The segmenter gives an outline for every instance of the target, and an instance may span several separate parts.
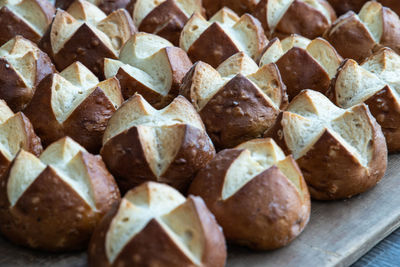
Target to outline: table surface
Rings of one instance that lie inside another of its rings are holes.
[[[239,247],[231,246],[227,266],[234,267],[251,266],[255,267],[274,266],[296,267],[301,266],[348,266],[356,261],[353,267],[376,266],[400,266],[400,229],[385,239],[392,232],[400,226],[400,154],[390,156],[386,175],[374,189],[344,201],[321,202],[313,201],[310,223],[303,233],[287,247],[269,252],[258,252]],[[42,267],[47,266],[68,267],[72,266],[81,267],[87,266],[86,253],[60,254],[45,253],[16,247],[0,237],[0,266],[19,266]],[[368,251],[376,245],[374,249],[362,257]]]
[[[395,267],[400,266],[400,229],[399,229],[393,233],[388,237],[382,241],[361,258],[354,264],[353,263],[352,267],[373,267],[377,266],[382,267]]]
[[[400,266],[400,229],[399,229],[393,233],[388,237],[382,241],[378,244],[366,254],[350,267],[395,267]],[[81,260],[76,262],[81,264],[74,267],[86,267]],[[2,263],[0,258],[0,266],[9,267],[9,265]]]

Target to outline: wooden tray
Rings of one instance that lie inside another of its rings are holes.
[[[305,231],[290,246],[271,252],[254,252],[240,247],[230,247],[227,266],[244,266],[248,267],[255,266],[349,266],[381,240],[400,226],[400,155],[391,155],[389,159],[388,171],[382,181],[372,190],[349,200],[333,202],[313,202],[311,219]],[[86,253],[60,254],[50,254],[35,252],[17,247],[0,238],[0,266],[63,266],[82,267],[86,265]]]

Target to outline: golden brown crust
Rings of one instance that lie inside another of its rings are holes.
[[[120,197],[120,192],[118,187],[113,177],[109,172],[106,167],[100,155],[94,155],[84,152],[82,158],[89,175],[91,178],[90,183],[93,190],[93,195],[97,210],[103,215],[108,212],[108,211],[113,204],[119,201]]]
[[[0,28],[0,45],[2,45],[15,36],[20,35],[33,42],[38,43],[41,37],[34,29],[15,14],[6,6],[2,6],[0,10],[0,25],[8,25]],[[38,5],[45,16],[47,20],[47,24],[49,25],[53,18],[55,12],[55,8],[51,5],[49,1],[45,0],[35,0]]]
[[[357,13],[368,0],[328,0],[328,1],[335,10],[337,14],[337,15],[341,15],[351,10]],[[384,2],[382,1],[380,0],[380,2]]]
[[[368,106],[372,114],[380,125],[385,136],[389,152],[392,153],[400,151],[400,105],[393,93],[386,85],[384,88],[366,100],[365,102]]]
[[[35,91],[36,87],[46,76],[56,71],[55,68],[47,54],[39,50],[38,53],[38,57],[32,70],[35,72],[35,80],[32,88],[29,88],[8,60],[4,58],[0,58],[0,98],[5,100],[10,108],[15,112],[22,110],[27,106],[31,99]]]
[[[180,86],[181,86],[183,78],[192,66],[192,63],[188,56],[184,50],[178,47],[166,47],[165,49],[170,65],[172,72],[172,83],[171,88],[169,94],[174,97],[178,96]]]
[[[121,91],[124,99],[128,99],[136,93],[141,95],[151,104],[158,108],[161,108],[168,104],[172,99],[166,98],[159,93],[153,90],[133,77],[122,68],[119,68],[117,73],[115,77],[117,78],[119,82],[121,87]]]
[[[218,11],[222,8],[224,7],[228,7],[229,8],[239,15],[241,15],[245,13],[250,13],[256,10],[256,6],[258,2],[258,0],[203,0],[203,5],[206,11],[206,16],[211,17]]]
[[[116,55],[103,43],[87,24],[82,24],[79,28],[68,40],[57,54],[54,54],[51,50],[51,43],[45,43],[45,40],[50,40],[50,37],[47,38],[47,34],[39,44],[40,47],[49,54],[53,56],[53,60],[58,70],[61,71],[74,62],[78,61],[85,65],[89,69],[98,77],[103,77],[102,68],[103,70],[103,59],[108,58],[117,59]]]
[[[111,267],[112,265],[108,263],[108,259],[105,250],[105,242],[106,234],[114,217],[117,213],[119,209],[119,203],[114,203],[109,210],[103,217],[99,223],[94,230],[89,243],[88,254],[88,266],[105,267]]]
[[[51,60],[48,55],[44,52],[40,50],[39,51],[39,55],[36,63],[36,67],[37,73],[36,71],[35,86],[36,86],[47,76],[52,73],[53,73],[57,72]]]
[[[11,163],[11,162],[1,151],[0,154],[0,177],[6,172],[8,168]],[[1,204],[0,207],[1,209]]]
[[[113,263],[109,263],[105,250],[105,243],[106,235],[112,221],[118,210],[118,206],[114,204],[114,207],[110,210],[96,229],[91,240],[88,253],[89,266],[103,267],[120,266],[122,263],[130,266],[141,266],[150,267],[155,265],[164,266],[195,266],[187,257],[166,232],[157,220],[153,219],[137,234],[126,244]],[[225,265],[226,253],[226,248],[223,235],[217,223],[210,212],[205,205],[201,198],[189,196],[187,201],[191,201],[195,208],[202,224],[204,233],[206,238],[201,266],[208,267],[221,267]],[[132,254],[139,255],[132,258]]]
[[[39,48],[43,51],[51,58],[52,62],[57,66],[57,65],[54,61],[54,55],[51,44],[51,32],[55,17],[57,14],[56,12],[52,20],[47,29],[37,44]]]
[[[331,23],[336,20],[336,15],[332,7],[325,0],[319,0],[319,2],[327,11],[330,15],[328,19],[323,13],[306,2],[297,0],[293,1],[283,15],[274,29],[270,29],[270,25],[268,25],[268,4],[269,0],[261,0],[255,9],[254,16],[260,20],[265,30],[266,34],[269,38],[275,36],[283,38],[292,34],[298,34],[307,38],[312,39],[319,37],[330,27]]]
[[[108,168],[113,174],[116,177],[119,187],[123,193],[137,185],[141,184],[142,182],[155,180],[156,178],[147,162],[144,150],[140,140],[140,136],[137,127],[133,127],[114,137],[104,144],[100,153]]]
[[[30,152],[35,155],[38,156],[40,155],[43,149],[42,147],[40,138],[35,134],[34,129],[31,123],[27,117],[21,112],[15,115],[20,116],[23,121],[24,125],[24,130],[25,134],[27,137],[27,141],[25,145],[21,148],[26,151]]]
[[[116,77],[119,80],[123,97],[126,100],[136,93],[141,95],[152,105],[157,108],[162,108],[168,105],[179,93],[180,86],[185,75],[192,65],[192,63],[184,50],[178,47],[166,47],[160,50],[161,53],[165,53],[168,59],[169,65],[172,75],[172,80],[171,87],[167,95],[163,95],[149,87],[133,77],[122,68],[119,68]]]
[[[190,194],[198,195],[203,198],[223,228],[228,241],[248,246],[255,249],[269,250],[281,247],[291,242],[304,228],[308,222],[310,211],[310,204],[309,195],[304,183],[304,199],[293,185],[276,166],[272,166],[255,177],[225,201],[221,197],[223,186],[228,169],[242,151],[238,149],[222,150],[207,166],[198,173],[189,190]]]
[[[55,3],[55,7],[58,8],[65,10],[67,10],[70,5],[75,1],[73,0],[56,0]]]
[[[354,59],[358,62],[362,61],[373,53],[376,48],[376,44],[368,30],[360,20],[356,16],[355,12],[348,12],[348,13],[339,18],[332,24],[331,28],[327,30],[324,34],[324,38],[332,44],[340,55],[344,58],[350,58]],[[349,45],[349,40],[351,40],[351,45]]]
[[[21,112],[18,113],[13,116],[19,116],[23,123],[23,128],[25,139],[20,148],[33,154],[37,156],[39,156],[43,150],[40,138],[35,133],[32,125],[28,118]],[[11,161],[0,152],[0,177],[4,174],[11,163]]]
[[[282,124],[283,115],[286,111],[282,111],[278,116],[274,124],[265,132],[263,137],[268,137],[273,139],[279,147],[283,150],[285,154],[290,154],[290,151],[286,143],[283,135]]]
[[[270,0],[261,0],[257,5],[253,13],[252,13],[254,17],[255,17],[259,20],[265,31],[267,37],[270,38],[271,38],[270,34],[271,30],[269,27],[267,18],[268,6],[268,1]]]
[[[153,266],[153,264],[158,264],[161,266],[167,266],[171,267],[178,266],[196,266],[187,257],[171,238],[157,221],[153,219],[147,224],[145,228],[132,239],[127,244],[112,265],[117,267],[119,263],[123,263],[130,262],[132,258],[132,251],[141,256],[139,260],[134,262],[139,266]],[[207,208],[201,198],[189,196],[187,201],[191,201],[195,207],[203,225],[207,244],[204,245],[205,249],[203,253],[203,257],[201,266],[207,267],[220,266],[225,266],[226,250],[223,236],[215,220],[210,218],[211,213]],[[152,242],[152,240],[157,240],[157,242]],[[217,251],[221,253],[214,253]]]
[[[63,124],[65,135],[71,137],[87,149],[94,153],[98,153],[101,147],[102,137],[107,125],[108,121],[116,110],[117,109],[101,89],[97,87],[73,112]]]
[[[52,94],[52,87],[54,80],[54,74],[48,76],[40,83],[32,100],[25,110],[25,112],[32,122],[37,133],[41,138],[44,145],[46,146],[64,136],[69,136],[86,148],[89,152],[98,153],[101,147],[103,134],[107,125],[108,121],[116,110],[116,108],[102,90],[98,87],[78,105],[65,121],[61,123],[57,120],[53,110],[51,102]]]
[[[355,160],[354,156],[350,155],[347,149],[340,144],[327,130],[306,154],[297,161],[302,170],[308,184],[311,194],[314,198],[323,200],[347,198],[366,191],[376,185],[383,176],[386,170],[387,162],[387,153],[385,139],[379,126],[365,105],[360,106],[369,116],[373,131],[373,136],[371,142],[373,153],[367,168],[361,166]],[[317,164],[316,158],[320,161]]]
[[[366,25],[359,19],[355,13],[351,11],[342,16],[332,25],[330,29],[325,32],[324,37],[335,47],[339,54],[346,58],[350,58],[354,59],[359,63],[383,46],[390,47],[398,53],[400,52],[400,44],[399,46],[400,38],[400,20],[397,14],[388,8],[382,6],[380,9],[382,21],[382,34],[379,40],[374,40]],[[348,45],[349,40],[351,40],[351,45]]]
[[[179,90],[179,94],[183,96],[191,102],[193,106],[197,109],[198,108],[196,104],[194,104],[193,98],[194,100],[196,96],[192,89],[193,84],[196,73],[200,68],[199,65],[206,64],[200,61],[193,64],[193,65],[186,74],[183,79],[182,82],[181,86]]]
[[[357,107],[367,115],[372,130],[371,147],[372,155],[367,166],[362,166],[356,158],[329,130],[325,130],[323,133],[306,153],[296,160],[303,174],[309,188],[311,196],[315,199],[322,200],[331,200],[349,198],[355,195],[366,191],[376,185],[383,176],[386,170],[387,162],[387,151],[385,139],[379,125],[371,114],[367,106],[363,104]],[[285,111],[280,114],[274,126],[267,131],[264,136],[273,138],[279,146],[283,149],[285,153],[292,153],[286,143],[283,131],[283,125],[282,121]]]
[[[207,236],[202,259],[202,263],[207,267],[220,266],[225,266],[226,263],[227,251],[224,234],[223,234],[222,230],[214,216],[210,211],[202,198],[191,195],[189,195],[187,200],[191,201],[197,212],[199,219],[202,223],[202,229],[203,233]]]
[[[58,122],[52,110],[51,103],[51,96],[52,94],[51,89],[53,82],[54,74],[52,74],[43,79],[41,83],[39,84],[33,97],[30,103],[24,111],[27,116],[31,121],[37,134],[41,137],[42,142],[45,147],[49,145],[53,141],[58,139],[63,136],[63,132],[62,127]],[[51,131],[47,131],[47,129],[51,129]]]
[[[234,54],[240,52],[240,51],[232,40],[224,31],[220,25],[216,23],[214,23],[207,28],[193,44],[192,44],[187,52],[188,55],[193,62],[201,61],[205,62],[209,64],[215,68],[228,58]],[[213,40],[212,42],[209,40]]]
[[[63,181],[51,167],[47,167],[29,187],[25,192],[23,197],[19,199],[14,207],[10,207],[7,197],[7,190],[5,185],[1,187],[2,204],[1,229],[2,233],[9,239],[17,244],[43,250],[57,251],[66,248],[73,250],[78,250],[83,248],[90,236],[90,228],[94,228],[96,219],[92,213],[89,207],[70,186]],[[6,174],[5,180],[4,185],[7,184],[8,178]],[[79,215],[84,216],[79,220]],[[71,228],[75,230],[70,233]],[[53,211],[49,215],[49,210]]]
[[[124,9],[129,5],[130,1],[128,0],[103,0],[98,6],[101,10],[107,14],[109,14],[116,10],[120,9]]]
[[[78,194],[73,188],[62,179],[52,167],[48,166],[27,189],[19,199],[15,205],[11,207],[7,197],[7,192],[8,172],[1,178],[0,189],[0,229],[5,236],[13,242],[17,244],[37,249],[49,251],[56,251],[79,250],[85,248],[95,227],[104,214],[112,203],[119,200],[119,192],[111,176],[105,169],[101,172],[107,176],[97,177],[97,182],[93,181],[93,185],[107,202],[99,205],[100,210],[94,211]],[[97,165],[97,159],[85,152],[82,152],[87,165],[96,165],[96,168],[103,168],[103,165]],[[99,179],[107,180],[108,187],[98,183]]]
[[[172,180],[177,184],[176,188],[186,190],[197,171],[204,167],[208,161],[210,161],[215,155],[215,150],[213,145],[206,133],[189,125],[185,125],[185,133],[179,150],[171,164],[162,177],[159,178],[159,181],[167,183]]]
[[[233,55],[241,51],[247,54],[255,60],[259,58],[268,41],[265,35],[261,24],[256,18],[249,14],[243,14],[240,18],[233,12],[226,8],[222,8],[210,21],[206,21],[199,13],[194,13],[185,26],[181,34],[180,45],[187,53],[192,62],[203,61],[215,68],[228,58]],[[202,23],[201,29],[194,40],[189,40],[188,36],[192,35],[194,31],[198,31],[199,27],[196,23]],[[232,30],[226,29],[223,28],[229,28]],[[240,41],[242,44],[238,45]]]
[[[40,40],[41,36],[28,25],[22,21],[19,17],[14,14],[7,6],[3,6],[0,10],[0,23],[3,25],[11,25],[8,27],[0,27],[0,45],[2,45],[12,38],[17,35],[21,35],[30,40],[36,43]]]
[[[190,125],[179,124],[171,127],[175,127],[179,131],[184,131],[183,137],[179,144],[174,144],[180,148],[171,163],[165,172],[158,178],[150,168],[149,162],[147,161],[144,150],[144,144],[138,131],[138,127],[134,126],[112,138],[104,144],[100,152],[104,160],[111,172],[115,175],[122,192],[124,192],[146,181],[159,181],[170,185],[181,190],[185,190],[198,170],[205,166],[206,163],[214,157],[215,151],[213,145],[205,132]]]
[[[397,14],[390,9],[386,7],[382,7],[382,11],[383,17],[382,15],[383,23],[383,30],[382,37],[380,41],[380,45],[385,47],[389,47],[393,49],[396,53],[400,53],[400,20]]]
[[[117,55],[106,45],[86,23],[82,24],[65,43],[61,49],[55,54],[52,48],[51,40],[50,36],[54,25],[54,20],[39,43],[39,47],[51,57],[58,70],[61,71],[76,61],[80,62],[83,64],[97,76],[102,80],[104,77],[103,71],[104,59],[105,58],[117,59]],[[131,34],[135,33],[136,29],[133,24],[132,20],[126,10],[118,10],[115,12],[121,12],[123,16],[127,18],[128,27]]]
[[[397,97],[393,95],[393,92],[387,85],[373,95],[369,97],[364,102],[368,107],[371,113],[374,117],[381,127],[386,140],[387,146],[389,153],[394,153],[400,151],[400,104],[397,100]],[[337,79],[340,74],[342,69],[346,64],[349,60],[345,60],[339,68],[337,73],[335,77],[332,81],[329,89],[327,93],[328,98],[334,103],[339,106],[338,101],[336,97],[336,85]]]
[[[400,14],[400,2],[396,0],[380,0],[378,1],[382,3],[382,5],[383,5],[390,8],[391,9],[398,14]]]
[[[268,102],[262,92],[253,85],[247,78],[239,73],[220,89],[206,105],[199,112],[205,124],[207,131],[217,148],[228,148],[233,147],[245,141],[262,136],[262,133],[270,127],[279,113],[279,109],[277,109]]]
[[[239,73],[232,77],[227,81],[220,85],[218,80],[214,81],[212,78],[208,77],[211,66],[202,62],[197,62],[186,75],[179,92],[188,99],[198,111],[205,125],[209,135],[217,149],[230,148],[240,144],[245,141],[262,136],[263,132],[269,128],[274,122],[281,108],[286,108],[288,99],[287,101],[286,87],[282,80],[277,66],[273,63],[267,65],[262,67],[254,73],[248,76]],[[209,98],[202,95],[201,91],[206,91],[201,81],[210,79],[208,86],[218,86],[215,91]],[[265,82],[264,87],[260,88],[251,80],[255,75],[261,83]],[[199,106],[200,101],[205,103]],[[212,70],[217,74],[216,70]]]
[[[165,231],[161,225],[154,219],[152,219],[141,232],[140,232],[132,239],[128,243],[120,253],[112,266],[118,266],[118,264],[130,262],[132,261],[132,252],[134,252],[141,256],[137,261],[133,260],[135,266],[143,266],[150,267],[154,264],[161,266],[171,267],[176,266],[193,266],[191,261],[186,256],[179,248],[169,235]]]
[[[107,15],[118,9],[125,8],[127,7],[130,2],[130,0],[103,0],[99,2],[98,7]],[[75,1],[73,0],[56,0],[55,2],[55,6],[64,10],[67,10],[70,5]]]
[[[180,33],[188,20],[188,18],[178,6],[175,0],[167,0],[162,3],[153,9],[142,21],[138,29],[142,31],[156,34],[168,40],[175,45],[178,46],[179,44]]]
[[[307,38],[313,39],[318,37],[322,35],[330,26],[330,21],[319,11],[303,1],[295,0],[290,6],[281,19],[276,27],[275,32],[279,33],[280,36],[294,34],[292,33],[298,34]],[[335,17],[332,21],[333,21],[337,18]],[[329,5],[328,3],[329,8],[332,9]]]
[[[324,69],[305,49],[297,47],[293,47],[276,62],[282,77],[283,82],[287,87],[287,93],[290,101],[304,89],[311,89],[325,94],[329,87],[330,83],[330,78],[328,74]]]
[[[5,100],[9,106],[13,111],[17,111],[22,110],[31,99],[34,93],[32,88],[27,87],[25,83],[22,78],[8,61],[4,58],[0,58],[0,81],[2,85],[0,88],[0,98]]]
[[[370,0],[328,0],[329,2],[333,7],[336,11],[338,15],[341,15],[345,13],[350,10],[357,12],[361,9],[364,4]],[[388,7],[394,11],[398,14],[400,14],[400,5],[399,1],[395,0],[379,0],[380,3],[385,6]]]

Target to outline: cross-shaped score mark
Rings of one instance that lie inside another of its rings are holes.
[[[245,52],[249,56],[255,60],[259,57],[267,41],[260,24],[256,22],[255,18],[248,14],[245,14],[239,18],[236,14],[227,8],[223,8],[218,12],[208,21],[198,13],[195,13],[186,24],[182,31],[180,41],[180,47],[186,51],[193,62],[200,60],[209,64],[214,67],[216,67],[229,57],[241,51]]]
[[[274,126],[266,132],[266,136],[274,137],[278,144],[288,153],[292,153],[302,170],[313,197],[319,199],[333,199],[349,197],[362,192],[375,185],[382,177],[386,168],[386,164],[380,165],[381,160],[385,162],[387,151],[384,138],[377,123],[365,105],[358,105],[348,109],[341,109],[336,106],[320,93],[310,90],[305,90],[300,93],[291,103],[286,111],[282,112]]]
[[[108,166],[116,176],[122,188],[129,189],[136,185],[148,180],[164,182],[178,188],[186,187],[195,171],[200,168],[214,155],[215,151],[210,139],[207,135],[201,120],[191,104],[183,96],[178,96],[166,107],[160,110],[154,108],[140,95],[134,95],[119,109],[110,120],[103,138],[103,146],[101,154]]]

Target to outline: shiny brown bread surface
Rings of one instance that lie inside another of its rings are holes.
[[[94,156],[82,150],[71,161],[79,161],[89,178],[87,186],[92,194],[93,207],[84,200],[75,187],[60,173],[60,169],[51,165],[46,166],[19,197],[16,203],[10,203],[10,192],[15,184],[9,184],[17,159],[29,164],[25,157],[31,157],[28,152],[21,150],[7,172],[2,176],[0,186],[0,230],[12,242],[23,246],[46,251],[74,251],[84,249],[87,245],[90,237],[95,227],[114,202],[118,202],[120,197],[118,188],[111,174],[107,171],[103,162],[99,156]],[[67,138],[59,141],[66,150],[67,143],[73,141]],[[11,179],[23,179],[20,175]],[[52,162],[57,162],[57,158],[53,158]]]
[[[226,255],[226,248],[224,236],[215,219],[206,206],[200,197],[189,196],[186,200],[181,196],[172,211],[170,207],[159,215],[152,215],[151,207],[161,206],[175,198],[166,188],[162,190],[164,195],[169,196],[169,200],[165,200],[161,204],[162,196],[157,202],[157,194],[161,193],[155,187],[166,187],[166,185],[160,185],[153,182],[147,182],[129,191],[119,206],[115,205],[112,209],[104,218],[93,234],[89,248],[89,266],[118,266],[122,265],[137,266],[152,266],[156,265],[165,266],[212,266],[221,267],[225,265]],[[117,223],[121,219],[117,215],[128,208],[134,208],[131,214],[132,218],[139,216],[141,209],[149,209],[150,216],[143,226],[132,236],[127,225],[135,225],[135,220],[127,220],[120,223],[120,234],[129,235],[128,240],[110,239]],[[165,218],[187,231],[187,236],[182,236],[177,229],[170,228],[165,224],[166,220]],[[116,255],[111,257],[108,245],[117,245],[110,242],[124,242],[116,247],[123,246],[117,251],[111,252]],[[143,195],[143,200],[146,206],[136,207],[139,194]],[[195,257],[188,256],[196,250],[201,252]],[[180,217],[176,215],[179,210],[185,211]],[[198,228],[192,228],[191,224],[200,226]],[[185,245],[186,240],[191,246]]]
[[[232,56],[225,61],[216,69],[203,62],[197,62],[186,75],[180,88],[181,94],[191,102],[199,113],[214,144],[218,149],[231,148],[243,142],[258,137],[273,124],[280,110],[285,108],[287,104],[286,88],[281,78],[279,71],[274,63],[268,64],[259,68],[252,59],[242,52]]]
[[[52,20],[55,12],[55,8],[49,1],[43,0],[25,0],[20,2],[4,1],[0,9],[0,23],[7,26],[0,28],[0,45],[2,45],[11,39],[18,35],[20,35],[29,40],[35,43],[39,42],[43,34]],[[35,12],[36,16],[27,16],[22,12],[16,12],[15,5],[26,12]]]
[[[146,181],[156,181],[168,184],[182,191],[186,189],[196,172],[215,156],[215,149],[206,132],[200,117],[189,102],[184,97],[179,96],[166,107],[160,110],[156,110],[151,106],[139,95],[135,95],[122,105],[112,117],[109,122],[103,138],[103,146],[100,153],[105,161],[110,171],[114,174],[121,189],[124,192]]]
[[[264,136],[273,138],[286,153],[294,153],[294,157],[303,173],[313,199],[327,200],[348,198],[354,195],[364,192],[376,185],[385,173],[387,164],[387,149],[385,139],[380,126],[370,112],[367,106],[362,104],[354,106],[346,110],[339,109],[321,95],[317,98],[312,99],[317,93],[306,89],[294,99],[289,106],[278,118],[274,126],[266,132]],[[328,116],[328,123],[324,122],[318,128],[310,127],[313,138],[304,144],[303,149],[300,142],[290,141],[293,136],[300,136],[298,131],[292,132],[294,128],[302,129],[294,123],[300,121],[310,125],[314,122],[318,121],[318,117],[324,120],[324,116]],[[360,148],[353,147],[352,142],[360,142]],[[356,129],[366,129],[365,131],[351,134]],[[324,101],[325,105],[317,105],[318,101]],[[304,114],[312,114],[304,116]]]
[[[30,103],[25,110],[25,112],[32,122],[37,133],[41,138],[45,147],[58,139],[68,135],[79,143],[92,153],[98,153],[101,147],[101,141],[108,122],[112,115],[123,102],[118,81],[114,78],[109,79],[99,84],[96,77],[79,62],[68,67],[64,72],[47,76],[39,85]],[[74,102],[64,111],[68,116],[61,120],[57,106],[62,104],[57,93],[65,89],[63,97],[67,99],[85,94],[85,97],[79,102]],[[90,75],[96,80],[88,86],[83,84],[80,86],[75,86],[70,83],[74,81],[63,77],[63,73],[71,69],[84,83],[86,77]],[[104,84],[112,88],[110,93]]]
[[[270,144],[274,141],[266,139],[256,139],[243,144],[236,148],[223,150],[203,169],[199,172],[189,189],[189,193],[202,197],[222,227],[228,241],[234,243],[247,246],[254,249],[263,250],[270,250],[279,248],[288,244],[302,232],[308,222],[310,214],[310,199],[306,184],[300,170],[292,157],[284,157],[283,152],[278,161],[257,171],[248,182],[235,190],[234,194],[224,198],[224,191],[230,179],[239,179],[245,173],[232,173],[231,169],[236,164],[241,164],[245,165],[248,158],[243,157],[247,143],[252,143],[262,151],[258,159],[270,156],[271,151],[264,152],[259,148]],[[286,172],[290,177],[283,173],[279,161],[283,160],[290,168],[291,172]],[[289,179],[294,179],[297,183],[296,185]],[[253,168],[259,168],[255,164]],[[236,177],[229,177],[236,174]]]

